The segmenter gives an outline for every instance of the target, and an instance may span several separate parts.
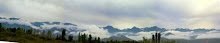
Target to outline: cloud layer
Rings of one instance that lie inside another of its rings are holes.
[[[175,28],[179,27],[188,28],[220,28],[220,27],[216,26],[220,24],[218,23],[220,20],[216,19],[219,15],[220,7],[220,1],[216,0],[205,0],[201,1],[197,0],[131,0],[127,1],[123,0],[76,0],[18,0],[2,0],[0,4],[1,8],[0,9],[1,16],[15,17],[19,17],[28,19],[32,21],[56,21],[69,22],[77,24],[85,24],[96,25],[101,26],[112,25],[120,29],[129,28],[135,26],[140,27],[144,27],[149,26],[147,27],[154,26],[158,26],[168,28]]]

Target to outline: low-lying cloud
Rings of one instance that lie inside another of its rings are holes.
[[[110,37],[110,33],[106,30],[104,30],[104,29],[99,27],[95,25],[79,25],[78,28],[79,29],[87,30],[80,33],[92,34],[91,35],[93,36],[102,38],[106,38]]]
[[[216,38],[220,38],[220,32],[218,31],[211,31],[209,32],[208,32],[204,34],[199,34],[199,36],[195,39],[207,39]]]

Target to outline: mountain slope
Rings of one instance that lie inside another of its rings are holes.
[[[102,41],[112,41],[110,40],[115,41],[132,41],[132,39],[126,37],[126,36],[120,35],[122,36],[110,36],[112,37],[102,39]]]

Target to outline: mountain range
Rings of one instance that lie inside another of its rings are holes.
[[[186,29],[182,28],[170,29],[160,28],[157,26],[150,27],[140,28],[134,26],[134,27],[126,29],[120,30],[117,28],[112,27],[114,26],[107,26],[102,28],[109,30],[107,31],[111,33],[122,32],[131,32],[135,33],[143,31],[144,32],[148,32],[152,31],[163,32],[171,30],[175,31],[186,32],[190,32],[191,31],[201,33],[199,32],[203,32],[203,33],[215,30],[217,29],[203,29],[205,28],[201,29],[192,29],[194,30],[190,29],[184,28]]]

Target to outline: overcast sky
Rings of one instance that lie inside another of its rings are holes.
[[[96,25],[102,27],[104,26],[111,25],[120,29],[129,28],[134,27],[132,26],[141,27],[146,27],[157,26],[170,29],[179,28],[190,28],[194,29],[199,28],[207,28],[211,29],[214,28],[219,29],[220,21],[219,16],[220,18],[220,1],[218,0],[0,0],[0,16],[3,17],[17,17],[29,20],[33,22],[38,21],[51,21],[70,22],[76,24]]]

